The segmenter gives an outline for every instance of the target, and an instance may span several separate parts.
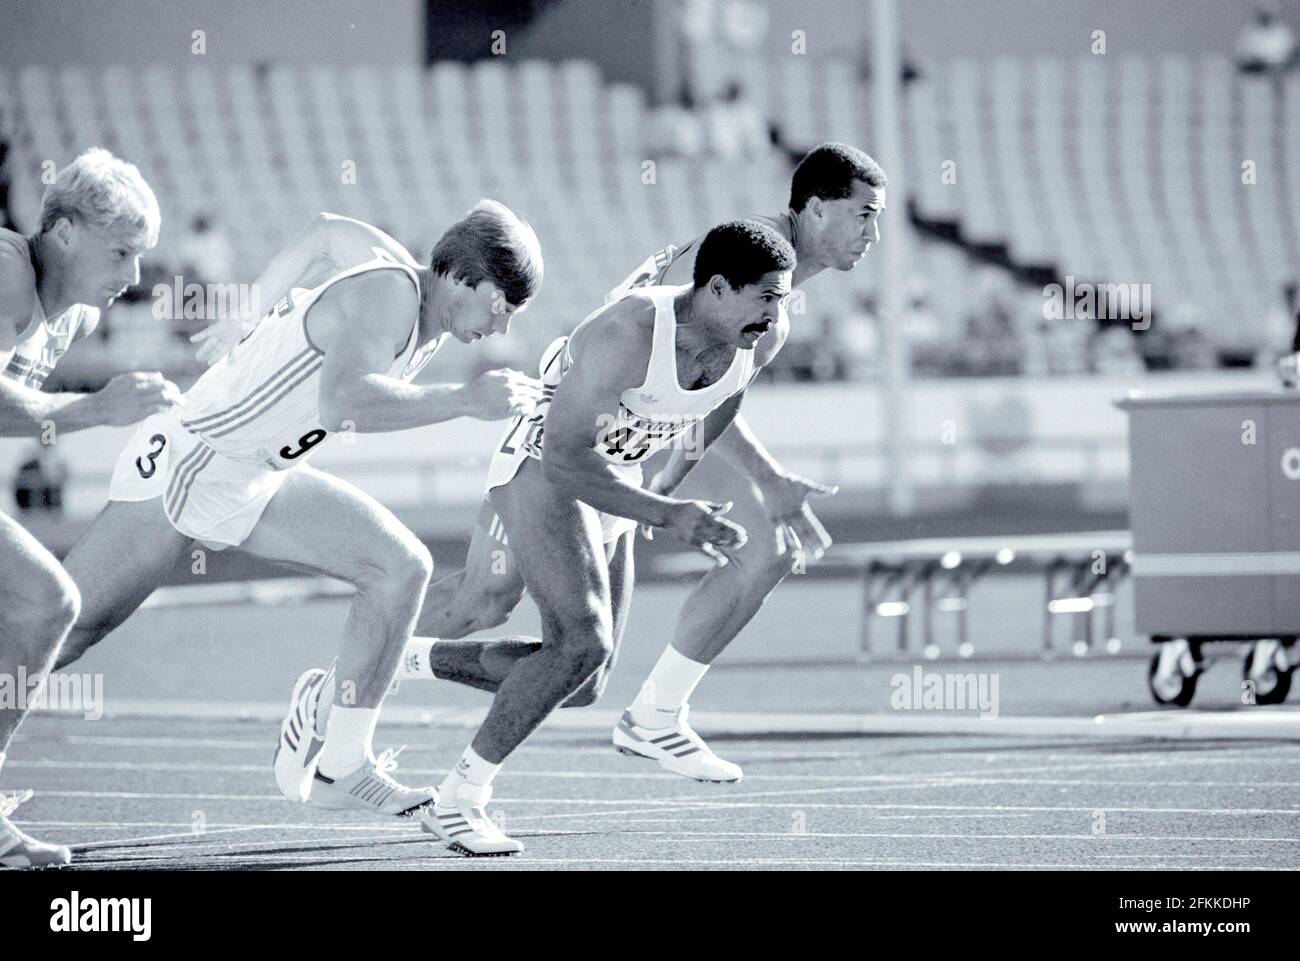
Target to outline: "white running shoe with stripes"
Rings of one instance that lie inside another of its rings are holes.
[[[69,847],[39,841],[19,829],[10,819],[18,806],[33,796],[30,790],[11,797],[0,795],[0,868],[39,868],[68,865],[72,859]]]
[[[491,786],[477,786],[462,782],[451,799],[442,798],[421,813],[421,827],[424,832],[433,834],[446,843],[451,851],[469,857],[509,856],[524,851],[522,843],[505,835],[486,813],[486,807],[492,792]]]
[[[436,801],[439,795],[433,786],[413,788],[400,784],[390,774],[398,768],[396,758],[402,749],[396,752],[387,749],[373,761],[362,765],[349,774],[336,778],[325,777],[318,769],[314,772],[310,794],[312,803],[325,808],[360,810],[391,817],[407,816]]]
[[[328,671],[316,668],[304,672],[295,684],[288,712],[283,720],[273,764],[276,783],[285,798],[294,802],[305,802],[309,799],[320,752],[323,748],[328,710],[320,711],[320,697],[335,669],[332,665]]]
[[[712,782],[739,782],[744,774],[740,766],[718,757],[688,724],[689,706],[684,705],[672,717],[672,722],[668,726],[651,728],[638,725],[634,720],[630,710],[625,710],[613,731],[613,744],[620,753],[657,761],[665,770],[699,781]]]

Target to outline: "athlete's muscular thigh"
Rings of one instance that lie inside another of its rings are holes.
[[[65,567],[81,594],[82,602],[76,629],[65,650],[69,656],[120,625],[177,566],[185,562],[193,540],[173,529],[164,512],[162,496],[143,501],[110,501],[74,546],[65,560]]]
[[[525,586],[508,548],[502,541],[503,525],[489,499],[485,495],[473,529],[464,568],[434,580],[427,589],[416,630],[419,634],[447,639],[461,638],[476,631],[498,626],[508,618],[522,597]]]
[[[427,549],[386,507],[351,484],[304,464],[291,470],[241,549],[259,557],[334,576],[356,585],[378,583],[396,567],[422,559],[427,567]]]
[[[503,543],[504,525],[490,499],[485,497],[479,512],[468,549],[460,592],[461,601],[467,603],[514,607],[525,589],[523,579],[507,543]]]
[[[525,462],[510,482],[491,491],[491,499],[505,525],[513,556],[528,590],[539,609],[544,627],[544,643],[592,642],[607,648],[611,643],[610,579],[597,512],[546,482],[540,463],[531,459]]]
[[[62,570],[56,558],[32,535],[19,524],[4,514],[0,514],[0,625],[12,619],[26,619],[28,614],[40,614],[42,607],[58,608],[70,602],[76,593],[67,574]]]

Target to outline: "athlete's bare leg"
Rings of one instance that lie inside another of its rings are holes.
[[[540,638],[523,636],[462,640],[466,635],[498,626],[506,621],[524,593],[524,582],[505,542],[503,527],[490,500],[485,496],[473,530],[464,568],[429,585],[415,631],[418,636],[438,638],[429,653],[429,663],[434,677],[493,692],[517,660],[534,652],[541,644]]]
[[[253,555],[334,576],[357,588],[345,624],[338,657],[336,701],[358,708],[377,708],[391,683],[404,645],[409,640],[433,566],[427,548],[389,511],[371,497],[342,480],[305,465],[292,470],[241,549]]]
[[[539,462],[528,458],[511,482],[492,491],[492,500],[508,532],[511,549],[529,591],[541,613],[544,634],[540,648],[517,662],[501,683],[488,715],[471,744],[475,752],[490,763],[501,763],[557,707],[605,664],[614,648],[609,571],[597,512],[546,482]],[[562,564],[555,563],[556,556],[565,558]]]
[[[689,594],[680,610],[672,644],[679,654],[700,663],[710,664],[735,638],[760,610],[767,598],[791,571],[793,557],[782,550],[776,529],[747,484],[735,484],[730,491],[710,490],[711,499],[729,500],[736,504],[731,515],[746,528],[750,538],[741,548],[728,550],[734,561],[725,565],[711,568]]]
[[[517,662],[537,651],[542,645],[541,639],[522,635],[504,637],[447,641],[439,639],[432,647],[429,657],[434,677],[494,693]],[[635,531],[629,531],[605,548],[610,572],[614,646],[608,661],[559,707],[564,708],[589,706],[602,695],[625,631],[633,584]]]
[[[91,647],[117,628],[142,604],[168,573],[185,560],[194,541],[173,529],[163,510],[163,498],[135,502],[111,501],[74,546],[65,561],[65,567],[82,595],[80,614],[61,652],[57,665],[61,668],[77,660]]]
[[[0,513],[0,675],[9,677],[16,685],[20,667],[29,678],[47,674],[77,615],[80,603],[77,588],[52,554],[15,521]],[[0,755],[4,751],[26,712],[18,709],[0,709]]]
[[[634,550],[636,530],[626,532],[607,548],[611,594],[613,629],[613,645],[609,656],[601,667],[576,691],[560,707],[565,708],[587,706],[597,701],[602,696],[620,649],[627,625],[634,582]]]
[[[415,633],[420,636],[435,637],[445,641],[463,638],[470,634],[496,627],[506,621],[524,593],[524,582],[505,542],[501,523],[490,500],[484,497],[472,534],[464,568],[431,584],[426,592]]]

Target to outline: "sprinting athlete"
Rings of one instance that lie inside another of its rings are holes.
[[[43,196],[38,229],[30,237],[0,229],[0,437],[39,437],[47,444],[62,434],[94,426],[131,424],[171,405],[179,392],[158,373],[130,373],[113,378],[105,388],[94,394],[46,393],[41,388],[69,346],[95,330],[101,310],[139,279],[139,257],[157,243],[161,220],[156,198],[136,167],[97,147],[85,152],[60,171]],[[0,513],[0,675],[16,678],[23,671],[42,685],[59,648],[76,617],[80,601],[75,584],[51,553],[13,520]],[[18,803],[0,794],[0,867],[34,867],[67,864],[71,856],[68,847],[41,842],[20,831],[9,818]],[[26,711],[0,708],[0,769],[6,748]]]
[[[148,419],[120,455],[111,483],[110,502],[69,555],[66,566],[81,592],[82,608],[60,663],[69,663],[121,624],[198,541],[216,550],[235,546],[255,556],[325,573],[355,586],[334,673],[311,676],[318,712],[287,725],[277,748],[275,771],[282,792],[291,799],[388,815],[402,815],[433,799],[432,789],[412,789],[394,781],[392,752],[375,757],[370,746],[378,710],[416,616],[433,565],[426,547],[385,508],[362,491],[306,463],[333,431],[386,432],[432,424],[463,416],[497,420],[530,409],[540,393],[536,382],[514,371],[492,371],[467,385],[414,385],[409,382],[449,336],[467,344],[508,329],[511,316],[534,296],[542,280],[541,252],[534,231],[498,202],[483,201],[439,238],[428,266],[421,266],[392,238],[366,223],[320,214],[272,261],[255,283],[271,309],[179,399],[172,411]],[[310,777],[285,779],[304,754],[314,758]]]
[[[521,843],[505,835],[485,814],[493,779],[505,760],[551,712],[607,666],[624,632],[633,578],[633,547],[637,524],[664,529],[719,558],[745,542],[745,531],[724,516],[730,505],[675,498],[643,489],[640,462],[681,438],[703,451],[730,425],[755,374],[772,355],[755,349],[764,335],[777,324],[796,262],[793,247],[771,228],[752,221],[738,221],[712,228],[700,244],[691,285],[647,287],[599,310],[545,352],[542,363],[544,398],[534,416],[511,425],[490,466],[489,495],[509,539],[514,561],[541,614],[543,636],[538,647],[514,662],[501,680],[487,718],[441,786],[436,804],[421,813],[423,827],[465,855],[503,855],[522,851]]]
[[[740,415],[713,447],[743,472],[750,484],[730,482],[713,499],[739,504],[750,535],[747,545],[729,552],[734,562],[712,568],[690,594],[680,613],[674,637],[613,732],[614,745],[625,752],[654,758],[667,770],[700,780],[735,781],[743,776],[740,766],[717,757],[689,726],[687,702],[711,663],[749,622],[792,567],[794,556],[820,557],[832,541],[808,504],[809,497],[831,494],[834,489],[789,473],[769,454]],[[433,583],[398,675],[400,679],[438,677],[493,691],[516,660],[537,649],[536,638],[453,640],[503,624],[522,596],[524,585],[493,504],[485,500],[472,536],[465,569]],[[798,257],[792,280],[796,288],[826,269],[850,271],[879,237],[878,220],[885,206],[886,175],[872,158],[854,147],[831,143],[812,149],[793,172],[788,210],[775,216],[758,218],[792,244]],[[700,244],[699,239],[654,253],[606,298],[614,301],[639,287],[689,280]],[[671,495],[697,461],[680,451],[648,482],[649,491]],[[777,352],[788,335],[789,321],[785,313],[760,342],[759,352]],[[564,706],[590,704],[599,695],[609,671],[607,666]],[[661,746],[687,739],[698,749],[674,754]]]

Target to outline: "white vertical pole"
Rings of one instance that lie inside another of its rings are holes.
[[[871,142],[866,148],[885,169],[889,181],[886,193],[887,213],[882,219],[880,252],[882,281],[880,287],[886,356],[884,398],[888,509],[895,517],[911,514],[914,508],[914,492],[906,455],[911,446],[909,404],[911,369],[909,346],[902,327],[905,288],[909,273],[910,228],[906,215],[906,188],[902,157],[902,132],[901,41],[897,0],[870,0],[871,100],[870,132]]]
[[[687,66],[679,55],[678,20],[678,0],[655,0],[651,9],[654,48],[653,61],[654,76],[652,94],[652,104],[657,106],[676,101],[683,73]]]

